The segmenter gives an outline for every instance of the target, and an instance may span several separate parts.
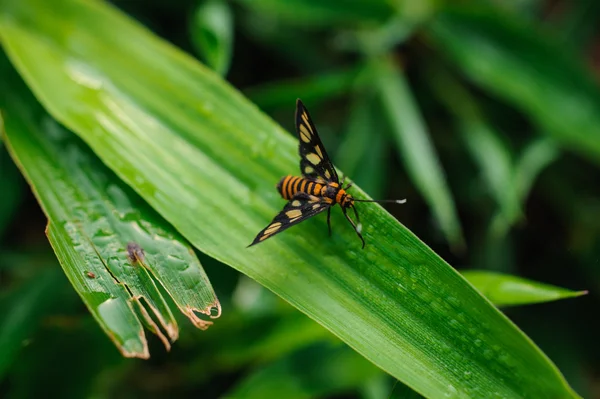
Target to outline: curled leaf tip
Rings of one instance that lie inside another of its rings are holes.
[[[182,311],[190,320],[194,325],[196,327],[202,330],[207,330],[214,322],[201,319],[196,313],[196,312],[207,315],[214,319],[220,317],[221,313],[221,306],[218,300],[203,309],[200,309],[189,306],[183,307]],[[217,315],[212,315],[212,310],[214,307],[217,311]]]

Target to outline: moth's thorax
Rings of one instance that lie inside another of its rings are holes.
[[[343,207],[348,207],[353,205],[353,197],[349,194],[335,182],[330,182],[322,187],[321,192],[321,196],[330,199],[332,203],[336,203],[341,205]]]
[[[335,201],[337,197],[339,192],[342,191],[337,183],[333,182],[332,182],[323,186],[321,190],[321,196],[329,198]]]

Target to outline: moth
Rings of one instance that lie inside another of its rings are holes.
[[[250,246],[257,244],[315,215],[327,210],[327,224],[331,235],[330,213],[333,206],[339,204],[345,217],[352,226],[362,242],[362,248],[365,248],[365,241],[361,233],[361,226],[359,216],[355,206],[355,202],[382,202],[405,203],[407,200],[363,200],[354,198],[346,191],[352,186],[352,182],[344,187],[344,180],[340,181],[337,173],[320,139],[317,131],[306,108],[298,98],[296,105],[295,122],[296,130],[299,140],[300,169],[302,177],[288,175],[282,178],[277,185],[277,190],[283,198],[289,201],[282,210],[267,227],[260,231]],[[350,207],[354,211],[356,222],[351,219],[347,212]]]

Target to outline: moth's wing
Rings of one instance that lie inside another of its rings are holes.
[[[302,175],[313,180],[327,182],[339,182],[339,178],[333,165],[319,137],[315,127],[306,108],[298,98],[295,117],[296,123],[296,130],[299,137],[299,153],[301,158],[300,167]]]
[[[293,197],[267,227],[260,232],[249,246],[254,245],[263,241],[270,237],[319,213],[330,207],[331,203],[319,197],[300,192]]]

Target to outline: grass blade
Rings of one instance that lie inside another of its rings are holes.
[[[549,138],[535,140],[526,147],[520,157],[517,161],[515,167],[515,188],[521,201],[524,201],[529,193],[537,176],[551,163],[557,159],[559,155],[559,151],[554,141]]]
[[[399,70],[390,62],[383,61],[380,65],[377,82],[379,92],[391,127],[401,153],[401,157],[413,182],[418,188],[431,208],[441,228],[449,242],[457,249],[461,249],[464,245],[462,233],[454,203],[438,158],[414,99],[407,84]]]
[[[301,98],[306,104],[316,104],[328,99],[339,96],[351,90],[356,84],[356,79],[363,67],[362,65],[357,68],[338,70],[306,78],[274,82],[268,83],[245,90],[246,95],[263,110],[267,110],[275,108],[284,104],[293,104],[296,99]]]
[[[381,375],[381,370],[344,345],[334,344],[323,344],[312,346],[259,369],[248,376],[228,393],[226,397],[253,399],[280,397],[290,399],[306,399],[325,396],[355,390],[361,385]]]
[[[2,189],[2,201],[0,201],[0,237],[10,224],[16,213],[17,208],[21,201],[23,190],[22,180],[17,169],[5,149],[2,141],[0,138],[0,186]]]
[[[328,26],[332,24],[371,24],[384,21],[395,11],[390,2],[379,0],[289,0],[284,2],[276,0],[237,0],[247,7],[265,14],[269,14],[295,25],[306,26]]]
[[[194,13],[193,18],[190,24],[190,35],[194,44],[196,49],[205,61],[207,65],[221,75],[226,75],[232,57],[233,37],[233,18],[229,4],[221,0],[209,0],[201,4]]]
[[[574,291],[550,285],[533,281],[519,277],[495,272],[470,270],[462,273],[464,277],[468,280],[484,295],[497,306],[511,306],[547,302],[562,299],[576,297],[587,294],[587,291]]]
[[[7,295],[4,291],[0,297],[0,382],[4,378],[18,352],[37,326],[40,318],[53,303],[53,294],[57,282],[61,277],[57,270],[43,272],[14,291]]]
[[[181,311],[199,328],[205,328],[210,324],[197,316],[194,312],[210,313],[212,307],[219,307],[207,278],[190,248],[171,228],[96,159],[75,135],[60,127],[43,112],[13,71],[12,79],[1,82],[4,95],[0,105],[4,112],[6,142],[15,160],[28,179],[49,220],[47,234],[65,272],[90,311],[125,356],[147,358],[149,354],[140,322],[145,324],[162,339],[167,349],[178,336],[178,326],[170,309],[150,274],[154,275],[173,299]],[[133,242],[142,248],[144,254],[134,261],[126,248]]]
[[[345,135],[336,153],[335,159],[348,176],[372,196],[379,199],[384,198],[384,190],[387,174],[389,140],[386,136],[382,121],[381,108],[372,92],[357,95],[349,112]]]
[[[574,57],[564,48],[553,46],[535,33],[536,29],[509,17],[505,18],[500,10],[486,7],[476,12],[471,9],[452,9],[440,14],[431,26],[429,31],[439,50],[444,53],[461,68],[468,77],[491,92],[508,101],[525,113],[537,124],[541,131],[549,133],[562,144],[587,156],[596,161],[600,161],[600,92],[595,81],[585,69],[574,61]]]

